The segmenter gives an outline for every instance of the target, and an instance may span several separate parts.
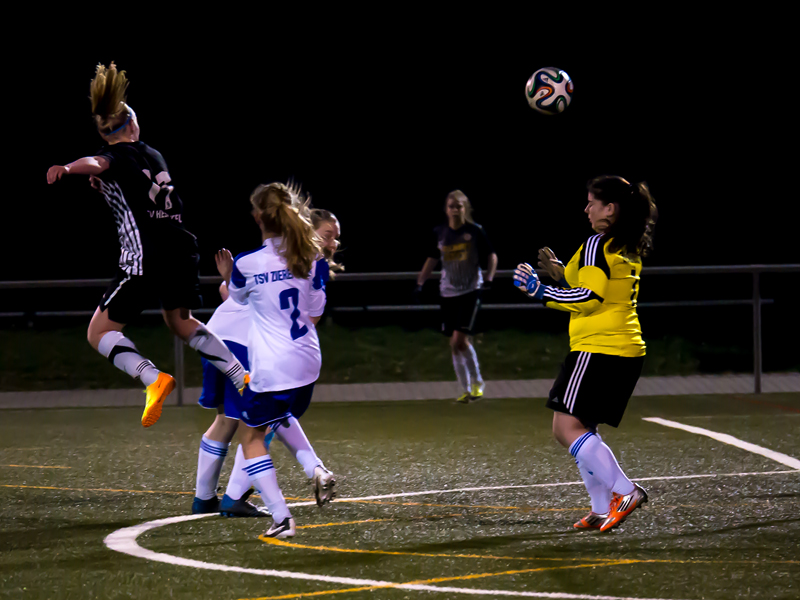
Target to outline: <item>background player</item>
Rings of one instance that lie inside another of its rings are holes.
[[[119,369],[140,380],[146,387],[146,404],[142,417],[142,426],[149,427],[160,418],[164,398],[174,389],[175,381],[170,375],[157,370],[153,363],[140,354],[133,343],[121,332],[125,325],[137,317],[153,297],[160,299],[164,319],[169,329],[231,379],[238,390],[244,388],[248,379],[246,371],[222,341],[191,315],[190,310],[200,306],[198,267],[199,256],[196,238],[182,225],[182,201],[173,187],[166,163],[160,153],[139,140],[140,130],[136,114],[125,102],[128,82],[124,71],[118,72],[113,61],[109,68],[98,65],[90,90],[92,112],[96,126],[106,145],[93,156],[81,158],[65,166],[53,166],[48,170],[47,181],[51,184],[67,174],[90,175],[112,210],[119,234],[121,251],[117,273],[90,322],[87,335],[89,343]]]
[[[477,315],[481,302],[481,287],[491,286],[497,267],[498,259],[483,228],[472,220],[472,208],[467,196],[459,190],[454,190],[447,195],[445,207],[448,223],[435,228],[433,239],[428,247],[428,257],[417,279],[416,296],[420,293],[424,284],[440,260],[442,264],[440,286],[443,333],[449,337],[453,363],[458,382],[463,392],[456,401],[465,403],[483,396],[485,386],[481,375],[476,353],[469,336],[473,335]],[[485,283],[481,270],[481,263],[487,263],[487,273]]]
[[[199,450],[195,497],[192,508],[193,514],[219,512],[228,517],[260,517],[269,514],[247,501],[252,491],[249,477],[242,467],[244,458],[239,445],[228,486],[221,503],[216,492],[222,467],[231,441],[238,427],[241,416],[235,406],[237,390],[214,369],[207,361],[203,360],[203,389],[198,403],[203,407],[217,410],[217,416],[202,438]],[[318,457],[308,440],[297,418],[294,414],[284,425],[276,430],[276,436],[294,455],[312,482],[318,504],[322,506],[332,498],[333,485],[330,480],[334,477]],[[247,369],[249,364],[247,354],[247,339],[250,322],[248,307],[233,301],[224,280],[219,289],[223,301],[207,324],[226,344]],[[339,246],[340,226],[337,218],[331,212],[315,208],[311,213],[312,224],[322,244],[324,258],[317,260],[314,286],[325,291],[330,269],[343,270],[344,267],[334,262],[334,255]],[[232,260],[227,250],[221,250],[215,257],[220,273],[224,279],[229,279]]]
[[[291,428],[308,407],[320,369],[321,353],[315,325],[325,308],[325,292],[315,279],[316,261],[321,251],[310,218],[308,203],[297,189],[278,183],[258,186],[251,196],[254,215],[262,231],[263,245],[258,249],[239,255],[232,265],[221,265],[229,279],[229,291],[235,302],[248,305],[251,324],[248,335],[248,350],[252,379],[246,395],[234,399],[245,426],[239,433],[243,452],[242,469],[249,475],[251,484],[259,490],[275,522],[265,534],[271,537],[289,537],[295,535],[295,524],[278,485],[273,464],[268,452],[273,432],[282,428]],[[322,483],[323,493],[333,495],[334,477],[330,475]]]
[[[645,354],[645,347],[636,310],[643,256],[649,255],[657,213],[655,204],[646,183],[631,184],[621,177],[602,176],[588,182],[588,201],[585,211],[595,232],[570,260],[563,272],[569,289],[543,285],[529,264],[520,264],[515,271],[515,284],[529,296],[554,309],[570,312],[570,351],[550,392],[547,406],[554,410],[553,432],[557,441],[567,448],[576,461],[592,501],[592,512],[575,524],[575,528],[608,530],[618,525],[634,510],[647,501],[647,492],[624,474],[611,450],[600,438],[597,428],[601,422],[618,427],[641,372]],[[540,261],[557,263],[555,255],[542,248]]]

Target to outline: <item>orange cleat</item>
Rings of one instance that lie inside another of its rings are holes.
[[[143,427],[149,427],[155,424],[160,418],[162,411],[164,399],[171,393],[175,387],[175,381],[173,377],[166,373],[161,372],[158,376],[157,380],[146,388],[146,406],[143,413],[141,421]]]
[[[608,518],[609,514],[598,514],[591,511],[589,514],[582,518],[577,522],[573,524],[573,527],[577,529],[599,529],[607,518]]]
[[[243,395],[245,390],[250,382],[251,379],[249,373],[245,373],[243,381],[243,384],[241,388],[238,388],[238,392],[241,397]]]
[[[648,501],[648,496],[644,488],[634,483],[634,489],[631,493],[624,495],[614,495],[609,508],[609,515],[600,527],[601,532],[607,531],[619,525],[637,508]]]

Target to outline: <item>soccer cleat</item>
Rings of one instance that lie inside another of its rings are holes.
[[[195,497],[192,506],[192,514],[203,514],[218,513],[220,508],[220,501],[216,494],[213,498],[205,500]]]
[[[143,427],[149,427],[155,424],[161,416],[164,400],[175,387],[175,381],[173,377],[165,373],[160,372],[156,381],[145,389],[146,397],[146,406],[142,415],[141,423]]]
[[[471,395],[469,392],[465,392],[463,395],[459,396],[456,400],[456,402],[465,404],[469,403],[471,399]]]
[[[336,494],[334,487],[336,482],[334,474],[323,466],[316,466],[312,482],[314,488],[317,505],[321,507],[325,504],[330,502],[335,498]]]
[[[246,372],[244,376],[243,383],[242,387],[237,390],[240,396],[242,396],[243,395],[245,390],[250,382],[251,379],[249,373]]]
[[[266,531],[265,536],[281,539],[289,537],[294,537],[296,533],[295,521],[292,517],[288,517],[280,523],[275,523]]]
[[[484,394],[485,384],[480,382],[480,384],[476,383],[471,386],[471,400],[476,401],[482,398]]]
[[[582,518],[577,522],[573,524],[573,527],[577,529],[599,529],[608,516],[608,513],[604,514],[598,514],[591,511],[589,514]]]
[[[240,499],[234,500],[225,493],[219,506],[219,512],[226,517],[250,517],[257,518],[271,516],[268,510],[265,508],[258,507],[251,503],[247,500],[254,491],[251,487]]]
[[[612,499],[609,509],[608,516],[600,527],[601,532],[607,531],[619,525],[637,508],[648,501],[648,495],[643,488],[634,482],[634,489],[631,493],[624,495],[615,495]]]

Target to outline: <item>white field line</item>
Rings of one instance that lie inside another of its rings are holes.
[[[137,539],[141,534],[156,528],[217,515],[214,514],[200,514],[179,516],[149,522],[115,531],[105,538],[104,543],[109,549],[135,557],[174,565],[200,569],[242,573],[270,577],[317,581],[340,584],[370,587],[387,587],[441,593],[494,596],[546,598],[572,600],[664,600],[628,597],[602,596],[553,592],[521,592],[505,590],[491,590],[394,583],[382,581],[329,576],[287,571],[247,568],[204,562],[156,552],[142,547],[138,544]],[[343,498],[335,502],[356,501],[472,491],[512,489],[539,487],[555,487],[569,485],[580,485],[584,482],[567,482],[561,483],[465,488],[411,492],[354,498]],[[782,474],[800,472],[792,470],[763,472],[716,474],[707,474],[642,478],[636,480],[671,480],[696,478],[735,477]],[[316,505],[315,501],[292,503],[287,506],[294,507]]]
[[[706,436],[716,440],[748,451],[757,454],[794,469],[800,469],[800,460],[779,452],[774,451],[739,439],[730,435],[716,432],[706,429],[659,418],[644,418],[643,420],[678,429],[684,430],[688,432]]]
[[[413,492],[404,492],[391,494],[377,495],[354,498],[340,498],[332,501],[336,503],[353,502],[398,498],[450,493],[484,491],[514,489],[526,489],[542,487],[554,487],[580,485],[584,485],[583,481],[575,481],[571,482],[549,483],[521,485],[456,488],[450,489]],[[673,476],[659,476],[639,478],[633,478],[632,481],[665,481],[704,478],[731,477],[738,477],[800,473],[800,467],[796,470],[772,471],[760,472],[717,473]],[[306,501],[288,504],[287,507],[296,507],[317,505],[315,501]]]
[[[155,528],[218,515],[212,514],[201,514],[197,515],[186,515],[147,522],[139,525],[118,530],[108,535],[103,542],[109,549],[143,559],[199,569],[250,574],[270,577],[316,581],[353,586],[396,588],[427,592],[474,595],[563,599],[570,600],[664,600],[630,597],[604,596],[553,592],[529,592],[448,587],[441,587],[418,584],[404,584],[385,581],[331,576],[279,570],[247,568],[211,563],[155,552],[142,547],[137,542],[138,536]]]

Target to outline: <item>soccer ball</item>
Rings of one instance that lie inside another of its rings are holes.
[[[546,67],[538,70],[531,76],[526,85],[526,98],[531,108],[543,114],[556,114],[561,112],[570,104],[574,87],[569,75],[563,70],[552,67]]]

